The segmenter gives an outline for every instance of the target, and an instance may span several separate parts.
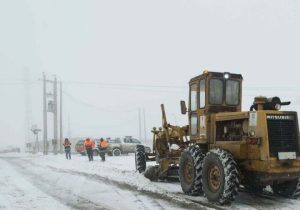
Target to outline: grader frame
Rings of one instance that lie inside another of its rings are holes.
[[[205,194],[209,200],[222,204],[232,202],[235,198],[241,183],[249,190],[262,191],[263,187],[271,185],[275,193],[295,198],[300,196],[300,157],[299,153],[300,148],[297,112],[279,111],[282,105],[290,105],[290,102],[283,102],[277,97],[270,98],[262,97],[256,97],[249,111],[241,112],[242,94],[242,75],[236,74],[204,71],[202,74],[190,80],[189,105],[187,110],[185,102],[181,100],[181,110],[182,114],[188,113],[189,125],[181,127],[168,124],[165,112],[164,105],[161,105],[162,115],[162,128],[153,128],[153,153],[149,154],[143,153],[141,148],[136,154],[137,166],[141,168],[140,172],[145,171],[145,176],[152,180],[165,179],[171,176],[179,176],[183,191],[188,194]],[[156,161],[158,165],[146,169],[146,163],[141,167],[141,160]]]

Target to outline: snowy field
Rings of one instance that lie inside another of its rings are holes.
[[[117,157],[107,157],[107,162],[101,162],[99,157],[95,157],[94,162],[88,162],[87,157],[78,155],[73,155],[71,160],[66,160],[63,155],[49,155],[45,156],[41,155],[17,154],[2,154],[0,157],[0,209],[114,209],[193,209],[259,209],[263,210],[268,209],[300,209],[300,200],[293,200],[267,195],[258,196],[243,192],[240,192],[238,197],[232,205],[228,206],[220,206],[207,202],[206,198],[199,196],[196,197],[184,195],[178,182],[167,183],[163,182],[151,182],[135,171],[135,167],[134,154]]]

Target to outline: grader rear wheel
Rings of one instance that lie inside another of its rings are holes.
[[[204,156],[204,154],[197,145],[195,145],[186,149],[182,154],[180,158],[179,169],[179,177],[182,189],[184,193],[194,195],[202,194],[203,193],[202,188],[202,163]]]
[[[203,184],[203,190],[208,200],[221,204],[231,203],[235,198],[238,192],[239,182],[239,171],[236,163],[233,158],[233,157],[230,153],[220,149],[215,149],[210,151],[204,159],[203,164],[203,176],[202,180]]]
[[[222,180],[221,179],[221,173],[220,168],[216,165],[211,165],[208,170],[208,183],[210,188],[213,192],[217,192],[220,188]]]

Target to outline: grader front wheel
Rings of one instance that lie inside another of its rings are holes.
[[[144,172],[146,169],[146,158],[145,149],[143,145],[137,145],[136,148],[135,156],[135,160],[136,170],[140,173]]]

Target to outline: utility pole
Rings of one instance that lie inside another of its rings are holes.
[[[63,114],[62,116],[62,83],[60,80],[60,143],[59,141],[60,147],[59,147],[60,149],[60,153],[62,153],[63,149],[62,151],[63,147],[62,149],[63,135],[63,129],[62,120],[63,122],[62,118]]]
[[[146,144],[147,138],[146,125],[146,119],[145,114],[145,110],[143,107],[143,112],[144,126],[144,141]]]
[[[43,73],[43,90],[44,88],[43,95],[43,102],[44,106],[43,115],[44,135],[43,144],[44,154],[48,154],[48,149],[47,128],[47,121],[48,123],[47,116],[47,112],[49,112],[53,113],[53,137],[52,142],[53,150],[54,154],[57,154],[58,150],[58,113],[57,86],[57,80],[56,76],[54,76],[54,80],[47,80],[46,77],[45,73]],[[52,86],[53,84],[53,92],[47,93],[47,83],[51,83]],[[48,97],[52,98],[49,100],[47,100],[47,96]]]
[[[58,133],[58,127],[57,122],[58,124],[57,107],[57,79],[55,75],[54,79],[53,90],[53,127],[54,125],[53,129],[54,135],[53,133],[54,140],[53,138],[54,154],[57,154]]]
[[[47,142],[47,105],[46,88],[46,77],[44,72],[43,74],[43,154],[46,155],[47,153],[46,148],[47,150],[46,146]]]
[[[139,140],[143,139],[142,138],[142,134],[141,129],[142,129],[141,124],[141,109],[140,106],[138,111],[139,125]]]

